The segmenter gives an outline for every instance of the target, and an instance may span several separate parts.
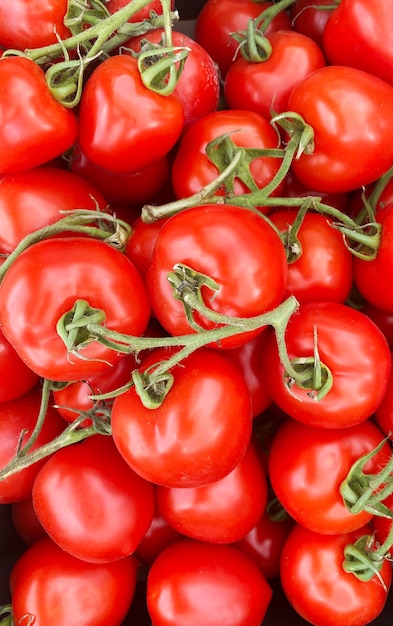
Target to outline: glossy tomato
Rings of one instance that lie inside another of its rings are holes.
[[[73,626],[89,626],[93,623],[97,626],[121,626],[134,597],[138,567],[138,562],[134,555],[111,563],[99,564],[86,563],[68,554],[47,537],[40,540],[26,550],[15,564],[11,577],[12,595],[12,608],[15,621],[21,624],[28,619],[33,619],[36,626],[46,626],[52,622],[55,614],[57,626],[65,626],[70,624],[70,614]]]
[[[125,462],[118,452],[111,438],[104,435],[96,435],[78,444],[69,446],[58,451],[50,458],[40,470],[35,480],[32,493],[34,508],[38,519],[47,533],[63,550],[77,558],[92,563],[104,563],[121,559],[133,553],[151,524],[154,513],[154,486],[136,474]]]
[[[33,506],[32,497],[25,498],[26,499],[12,503],[11,509],[12,521],[16,531],[19,536],[26,545],[31,545],[43,537],[48,536],[42,525],[38,519]]]
[[[158,235],[146,279],[154,314],[165,329],[173,335],[182,335],[195,331],[188,322],[182,303],[173,297],[172,288],[167,276],[179,262],[214,279],[220,288],[215,292],[203,285],[201,291],[202,297],[209,308],[222,314],[240,317],[250,317],[264,313],[282,302],[287,276],[287,264],[285,250],[280,238],[272,227],[258,214],[236,206],[208,205],[188,209],[170,218],[163,226]],[[244,343],[262,331],[258,330],[239,334],[220,341],[219,347],[235,347]],[[216,324],[198,314],[197,321],[205,328],[213,328]]]
[[[362,526],[371,520],[372,514],[367,511],[352,513],[345,505],[340,492],[340,485],[346,478],[352,466],[359,458],[375,449],[385,439],[382,431],[369,420],[355,426],[336,429],[322,429],[302,424],[295,420],[287,419],[279,429],[272,443],[269,459],[269,474],[274,492],[291,517],[304,526],[319,533],[332,534],[351,531]],[[365,467],[365,473],[376,474],[389,461],[391,454],[390,446],[386,441],[382,448]]]
[[[28,248],[19,256],[6,273],[0,288],[0,317],[4,334],[24,361],[40,376],[53,380],[66,381],[80,380],[104,370],[109,364],[119,360],[119,353],[94,341],[81,347],[83,359],[70,353],[57,332],[57,323],[62,316],[72,309],[77,300],[85,300],[93,307],[105,311],[107,328],[133,335],[142,335],[149,320],[150,307],[144,283],[130,260],[118,250],[99,240],[87,238],[70,237],[45,240]]]
[[[200,623],[206,626],[215,626],[220,623],[229,626],[260,626],[264,618],[272,596],[272,590],[258,567],[250,557],[234,546],[209,544],[189,539],[182,539],[172,544],[161,553],[150,568],[147,581],[147,604],[150,616],[155,626],[195,626]]]
[[[383,433],[393,441],[393,367],[391,370],[387,388],[383,398],[381,402],[376,410],[375,414],[375,418],[376,422]]]
[[[37,48],[57,43],[59,39],[65,39],[70,36],[70,31],[63,25],[68,6],[67,0],[50,0],[44,3],[31,2],[27,3],[23,0],[13,0],[13,3],[0,3],[0,46],[6,48],[15,48],[21,50],[28,48]]]
[[[326,23],[331,13],[335,8],[334,4],[335,0],[318,0],[318,5],[315,4],[314,0],[296,0],[289,9],[292,20],[291,24],[293,29],[311,38],[323,49],[323,35]]]
[[[156,508],[153,519],[151,524],[135,551],[135,555],[143,566],[150,567],[161,552],[167,547],[183,536],[170,526],[158,511],[156,506]]]
[[[141,78],[136,59],[130,55],[123,54],[113,56],[103,61],[90,76],[84,88],[80,103],[78,140],[85,156],[95,164],[112,171],[126,173],[139,171],[165,156],[172,149],[179,137],[184,125],[184,115],[182,106],[177,96],[173,94],[165,96],[155,92],[144,85]]]
[[[308,425],[323,428],[343,428],[361,423],[373,414],[381,402],[386,391],[391,367],[391,357],[389,347],[383,333],[366,315],[342,303],[328,302],[310,302],[301,305],[299,311],[292,316],[288,324],[285,338],[288,354],[293,364],[299,363],[304,368],[304,358],[312,364],[314,357],[314,349],[318,351],[320,362],[327,370],[322,369],[322,383],[329,370],[334,384],[323,398],[318,400],[317,395],[318,391],[312,391],[311,376],[302,388],[286,375],[278,354],[275,338],[272,334],[264,355],[264,368],[267,384],[273,401],[288,415]]]
[[[344,553],[345,546],[353,544],[359,537],[371,535],[373,530],[367,526],[350,533],[327,536],[309,530],[297,524],[292,530],[284,546],[282,554],[280,579],[286,596],[299,615],[308,622],[322,626],[365,626],[377,618],[384,608],[392,577],[392,568],[388,560],[384,560],[379,578],[376,574],[368,581],[362,581],[343,569]]]
[[[29,368],[21,358],[0,330],[0,403],[7,402],[17,398],[23,395],[33,388],[39,381],[38,375]]]
[[[251,435],[252,419],[250,395],[242,374],[234,364],[219,352],[203,348],[195,351],[170,371],[175,380],[160,407],[152,409],[144,406],[134,387],[114,399],[112,411],[112,432],[115,443],[123,457],[136,472],[151,482],[168,487],[193,487],[202,486],[219,480],[233,470],[245,454]],[[142,362],[142,370],[168,359],[172,351],[161,349],[152,353]]]
[[[301,115],[314,131],[315,146],[312,154],[304,154],[293,160],[293,169],[297,178],[308,188],[328,192],[347,192],[368,184],[376,180],[393,165],[393,145],[388,136],[393,122],[393,87],[377,77],[356,68],[331,65],[315,71],[294,88],[289,98],[288,109]]]

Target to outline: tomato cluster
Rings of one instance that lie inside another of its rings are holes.
[[[58,0],[42,4],[16,0],[0,5],[0,466],[1,559],[6,559],[6,592],[1,591],[0,625],[117,626],[148,621],[155,626],[256,626],[268,623],[277,592],[291,610],[290,624],[365,626],[384,615],[392,599],[393,511],[393,291],[390,284],[393,267],[393,77],[391,0],[274,0],[208,0],[200,3],[191,31],[182,24],[182,3],[171,0]]]

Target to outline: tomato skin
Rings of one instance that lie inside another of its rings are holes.
[[[107,626],[109,623],[114,626],[121,626],[132,602],[136,585],[138,562],[136,558],[131,556],[112,563],[94,564],[83,562],[64,551],[48,537],[40,540],[27,549],[17,561],[12,573],[12,607],[16,623],[23,623],[26,619],[25,615],[34,615],[34,625],[45,626],[53,622],[54,615],[58,626],[70,625],[70,614],[72,610],[72,625],[77,626]]]
[[[253,443],[250,443],[243,457],[233,470],[227,476],[212,484],[194,488],[190,487],[173,488],[158,486],[156,493],[158,510],[167,522],[176,530],[186,536],[203,541],[215,543],[230,543],[240,540],[258,521],[264,512],[267,501],[267,482],[263,467],[260,461]]]
[[[219,352],[203,348],[195,351],[171,370],[174,380],[173,385],[159,408],[151,409],[144,407],[134,388],[115,398],[112,410],[112,435],[120,453],[135,471],[150,482],[169,487],[193,487],[202,486],[219,480],[233,470],[245,453],[251,436],[252,419],[250,394],[241,373],[233,363]],[[142,363],[142,369],[169,358],[171,352],[163,348],[150,354]]]
[[[38,383],[39,379],[38,375],[29,368],[20,357],[6,338],[0,329],[0,403],[11,401],[23,395],[29,391]]]
[[[20,356],[39,376],[59,381],[80,380],[104,370],[109,364],[119,360],[122,355],[95,342],[83,348],[83,353],[89,360],[72,358],[56,331],[56,325],[61,316],[73,307],[76,300],[81,298],[88,301],[90,305],[105,311],[108,328],[140,336],[147,326],[150,310],[147,293],[141,277],[129,259],[124,255],[104,242],[89,238],[69,237],[44,240],[28,248],[19,256],[6,273],[0,288],[0,314],[3,332]]]
[[[46,84],[44,71],[34,62],[24,57],[8,57],[1,59],[0,70],[0,117],[2,121],[0,137],[2,148],[0,156],[0,173],[7,174],[28,170],[50,161],[72,147],[77,137],[78,126],[74,112],[64,107],[53,98]]]
[[[345,546],[353,543],[362,536],[372,534],[372,529],[367,526],[349,533],[328,536],[313,532],[299,525],[295,525],[283,547],[280,578],[286,596],[299,615],[308,622],[322,626],[364,626],[372,622],[382,611],[386,603],[387,593],[377,575],[367,582],[359,580],[353,575],[345,572],[342,566]],[[387,589],[391,587],[392,569],[388,560],[384,560],[381,575]]]
[[[384,439],[384,435],[378,427],[369,420],[352,427],[335,429],[321,429],[306,425],[289,418],[280,428],[274,438],[269,457],[269,474],[273,490],[284,508],[294,520],[313,531],[328,535],[352,531],[371,521],[372,514],[365,511],[355,514],[346,509],[339,490],[351,467],[360,457],[376,448]],[[365,467],[365,473],[377,473],[390,460],[391,450],[387,441],[381,450]]]
[[[279,360],[275,338],[271,335],[264,354],[264,369],[267,383],[272,399],[286,414],[303,423],[320,428],[344,428],[358,424],[370,417],[379,406],[386,391],[391,367],[391,356],[388,344],[382,332],[367,316],[342,303],[328,302],[303,303],[291,318],[287,327],[286,336],[287,351],[290,359],[314,356],[315,329],[317,334],[317,345],[321,363],[331,370],[333,381],[333,385],[329,392],[319,401],[314,400],[314,395],[294,384],[289,388],[284,379],[284,369]]]
[[[272,596],[272,591],[262,574],[252,559],[233,546],[208,544],[189,539],[183,539],[174,543],[161,553],[151,567],[147,578],[147,604],[149,613],[155,626],[215,626],[224,622],[228,626],[260,626],[263,620]]]
[[[370,3],[365,0],[341,0],[337,7],[332,11],[326,24],[323,36],[323,47],[330,64],[344,65],[358,68],[376,76],[393,85],[393,52],[390,45],[386,47],[385,43],[391,35],[392,21],[391,3],[387,0],[381,0],[376,3]]]
[[[139,214],[132,224],[132,233],[127,245],[125,253],[131,260],[143,278],[145,278],[151,259],[158,234],[167,219],[158,220],[151,223],[144,222]]]
[[[32,497],[25,498],[26,499],[12,503],[11,513],[13,525],[18,535],[27,546],[31,545],[40,539],[47,536],[47,534],[37,517],[33,506]]]
[[[311,38],[323,49],[323,35],[326,24],[333,9],[331,0],[319,0],[316,6],[313,0],[296,0],[294,4],[290,6],[290,12],[292,20],[292,26],[295,31],[303,34]]]
[[[32,494],[34,508],[38,519],[50,537],[64,550],[78,559],[93,563],[104,563],[121,559],[133,553],[151,524],[154,513],[154,486],[136,474],[125,462],[118,452],[111,438],[104,435],[96,435],[75,446],[69,446],[58,451],[43,466],[35,479]]]
[[[23,430],[26,430],[26,434],[23,438],[22,444],[26,443],[36,424],[39,412],[41,400],[41,387],[37,385],[22,396],[8,402],[0,403],[0,467],[3,468],[14,458]],[[40,461],[15,473],[6,480],[0,481],[0,504],[7,504],[26,499],[30,496],[35,477],[45,461]],[[56,410],[49,405],[43,427],[35,443],[30,450],[33,450],[50,441],[62,432],[65,424]]]
[[[235,145],[249,148],[268,149],[277,148],[277,135],[267,119],[252,111],[226,109],[217,111],[207,115],[193,123],[185,132],[180,140],[172,166],[172,185],[177,198],[188,197],[200,191],[202,187],[212,182],[219,174],[218,168],[210,161],[206,154],[206,147],[209,142],[228,133]],[[273,157],[261,157],[256,159],[251,163],[250,170],[258,188],[262,188],[270,182],[279,169],[281,160]],[[234,194],[238,195],[250,191],[238,178],[234,180]],[[223,190],[218,190],[215,195],[224,195]],[[276,190],[273,195],[278,194],[280,190]]]
[[[67,11],[67,0],[49,0],[44,3],[22,0],[13,0],[12,4],[0,3],[0,46],[6,48],[15,48],[21,50],[28,48],[38,48],[58,42],[58,38],[63,40],[72,35],[64,25],[63,21]]]
[[[286,297],[293,294],[300,303],[316,301],[332,301],[344,303],[350,294],[353,282],[353,256],[346,246],[343,235],[332,226],[333,220],[318,213],[309,212],[305,215],[298,233],[298,237],[302,250],[300,257],[294,262],[288,264],[288,276],[286,290]],[[272,222],[281,232],[285,233],[295,220],[298,211],[283,209],[270,214],[269,218]]]
[[[257,63],[248,61],[241,57],[232,64],[227,73],[224,84],[224,92],[227,105],[233,109],[244,109],[255,111],[269,120],[272,116],[272,110],[276,114],[288,110],[287,104],[289,96],[293,88],[310,73],[326,64],[323,54],[319,46],[311,39],[299,33],[289,30],[279,30],[270,34],[267,38],[272,47],[272,54],[267,60]]]
[[[128,55],[116,55],[103,61],[90,76],[84,88],[80,103],[78,141],[85,156],[95,164],[107,169],[122,173],[136,172],[150,165],[167,154],[173,148],[183,129],[184,115],[180,101],[176,95],[162,96],[145,87],[141,79],[136,59]]]
[[[289,98],[288,109],[301,115],[308,124],[313,128],[315,136],[315,147],[312,155],[304,154],[299,158],[294,160],[292,165],[294,173],[301,183],[311,189],[338,193],[351,191],[375,181],[388,170],[393,163],[393,146],[389,139],[389,131],[393,122],[393,87],[378,78],[356,68],[330,65],[315,71],[294,88]]]
[[[230,34],[246,29],[249,20],[257,18],[264,10],[272,6],[273,2],[255,2],[251,0],[208,0],[202,8],[197,17],[195,27],[195,40],[208,52],[219,67],[222,79],[224,79],[228,70],[237,55],[239,44]],[[277,30],[290,28],[290,18],[286,12],[281,11],[272,21],[264,34],[268,34]]]
[[[135,551],[135,555],[143,566],[150,567],[161,552],[167,547],[183,536],[167,523],[165,519],[161,516],[156,507],[155,513],[151,524]]]
[[[382,400],[375,412],[375,419],[378,426],[387,437],[389,437],[393,442],[393,367],[391,370],[389,379],[386,391]]]
[[[281,303],[286,282],[287,272],[286,254],[280,238],[263,217],[239,207],[218,205],[206,205],[189,209],[171,217],[162,227],[158,235],[146,278],[152,308],[159,322],[171,335],[181,335],[196,331],[187,322],[182,303],[174,298],[167,276],[176,263],[183,263],[195,270],[212,277],[220,287],[212,299],[210,290],[204,287],[201,291],[206,303],[212,310],[232,316],[249,317],[263,313]],[[219,345],[224,348],[239,346],[260,333],[260,329],[246,333],[240,333],[231,338],[223,339]],[[214,324],[198,315],[198,322],[205,328],[213,328]],[[235,254],[227,254],[232,249]]]

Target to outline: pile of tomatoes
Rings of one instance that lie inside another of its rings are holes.
[[[55,0],[44,4],[17,0],[0,4],[0,508],[4,523],[2,553],[6,558],[10,534],[18,539],[1,595],[0,625],[117,626],[148,621],[157,626],[258,626],[267,623],[278,585],[296,620],[318,626],[364,626],[383,616],[391,598],[393,529],[393,291],[390,284],[393,267],[393,91],[392,0],[208,0],[201,4],[192,33],[183,31],[181,2],[166,0]]]

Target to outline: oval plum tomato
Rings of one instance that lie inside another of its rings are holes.
[[[158,235],[147,274],[146,281],[153,311],[161,325],[172,335],[182,335],[197,331],[189,324],[181,301],[173,297],[171,285],[167,277],[176,264],[183,264],[212,278],[220,286],[215,292],[203,285],[200,292],[207,306],[213,310],[230,316],[251,317],[264,313],[282,302],[287,276],[287,265],[285,249],[279,236],[263,217],[251,211],[236,206],[222,205],[206,205],[188,209],[173,216],[163,225]],[[219,343],[219,347],[235,347],[244,343],[260,333],[260,329],[226,338]],[[211,329],[217,325],[198,314],[197,321],[204,328]]]
[[[195,27],[195,39],[210,55],[219,67],[222,79],[224,79],[230,66],[239,53],[239,44],[231,34],[247,29],[249,20],[258,18],[264,11],[272,6],[274,2],[256,2],[252,0],[208,0],[202,8],[197,17]],[[286,11],[281,11],[272,21],[266,30],[265,35],[277,30],[291,28],[290,19]]]
[[[318,0],[318,5],[315,4],[314,0],[297,0],[290,6],[290,13],[292,20],[291,24],[294,30],[311,38],[323,49],[323,34],[327,20],[334,9],[334,4],[335,0]]]
[[[33,506],[32,497],[16,502],[12,503],[11,511],[13,524],[18,535],[26,545],[31,545],[43,537],[48,536],[37,517]]]
[[[218,481],[211,484],[198,487],[185,487],[177,488],[157,486],[156,494],[158,510],[166,521],[180,533],[189,537],[203,541],[215,543],[231,543],[239,540],[253,528],[261,517],[265,509],[267,501],[267,480],[261,463],[253,443],[251,441],[244,456],[232,471],[226,476]]]
[[[92,624],[96,626],[121,626],[130,607],[135,593],[138,567],[138,562],[134,555],[111,563],[99,564],[86,563],[70,555],[54,543],[49,537],[45,537],[28,548],[17,561],[11,574],[12,582],[12,608],[15,622],[21,624],[31,617],[35,626],[46,626],[52,622],[55,614],[57,626],[65,626],[70,624],[70,614],[73,626],[88,626]]]
[[[187,48],[189,51],[187,59],[174,91],[182,103],[184,114],[184,125],[187,126],[191,123],[218,108],[220,95],[220,83],[217,68],[213,60],[205,49],[201,46],[191,37],[173,29],[172,34],[172,45],[181,48]],[[154,29],[143,35],[131,39],[123,45],[139,53],[146,43],[159,44],[163,41],[164,29]]]
[[[170,173],[169,160],[167,154],[141,170],[129,173],[115,172],[102,167],[90,161],[82,152],[79,145],[75,145],[69,163],[71,171],[89,181],[103,194],[109,203],[144,203],[152,200],[160,191],[169,179]]]
[[[4,469],[15,456],[21,437],[25,431],[22,441],[22,446],[26,444],[33,431],[39,415],[41,400],[41,387],[38,385],[22,396],[8,402],[0,403],[0,467]],[[15,473],[5,480],[0,480],[0,504],[12,503],[30,497],[35,478],[45,460],[33,464]],[[56,410],[49,405],[43,426],[36,441],[31,447],[31,451],[52,440],[61,433],[64,428],[64,422]]]
[[[267,119],[288,109],[287,105],[289,96],[293,88],[308,75],[315,70],[326,65],[324,56],[319,46],[310,38],[291,30],[280,30],[269,34],[267,38],[272,47],[272,53],[266,60],[259,62],[251,62],[241,57],[232,64],[227,73],[224,84],[224,93],[227,104],[231,109],[245,109],[253,111],[262,115]]]
[[[144,406],[134,387],[115,398],[112,410],[112,434],[120,453],[131,467],[144,478],[156,484],[171,487],[195,487],[209,484],[221,479],[233,470],[245,454],[251,435],[252,420],[250,395],[242,374],[235,365],[218,351],[202,348],[195,351],[171,370],[174,380],[173,384],[159,408],[152,409]],[[151,353],[142,363],[142,370],[168,359],[172,352],[164,348]]]
[[[84,379],[100,372],[121,358],[119,353],[94,341],[82,346],[82,358],[70,353],[57,331],[57,323],[62,316],[72,309],[77,300],[85,300],[93,307],[105,311],[107,328],[132,335],[142,335],[148,323],[150,311],[148,297],[142,279],[130,260],[116,249],[101,241],[83,237],[48,239],[34,245],[24,251],[15,261],[7,271],[0,287],[0,315],[3,333],[21,357],[33,371],[44,378],[66,382]]]
[[[215,164],[207,157],[206,148],[208,143],[224,135],[228,135],[235,145],[246,148],[267,149],[277,149],[277,135],[267,119],[252,111],[227,109],[214,112],[196,121],[186,130],[179,143],[172,167],[172,185],[177,198],[182,198],[190,196],[200,191],[202,187],[210,183],[217,178],[219,171]],[[258,188],[262,188],[268,184],[279,170],[281,159],[263,156],[254,159],[250,165],[250,171]],[[248,192],[249,188],[240,179],[235,177],[234,184],[234,194],[237,195]],[[225,195],[225,188],[220,188],[215,195]],[[277,189],[272,195],[277,195],[281,189]]]
[[[33,505],[38,519],[49,536],[64,550],[79,559],[94,563],[110,562],[123,558],[133,553],[151,524],[155,506],[153,485],[139,476],[126,464],[109,436],[95,435],[78,444],[69,446],[54,453],[37,474],[32,491]]]
[[[347,509],[340,493],[340,485],[346,478],[353,464],[362,456],[372,451],[384,441],[384,435],[378,427],[369,420],[357,425],[346,428],[322,429],[306,425],[290,418],[282,424],[273,441],[269,458],[269,474],[273,490],[284,508],[294,520],[310,529],[323,534],[332,534],[351,531],[362,526],[371,520],[372,514],[364,510],[356,514]],[[382,448],[366,465],[364,471],[369,474],[376,474],[387,464],[391,456],[390,446],[386,441]]]
[[[183,129],[184,115],[181,103],[175,94],[164,96],[152,91],[143,84],[136,59],[129,55],[123,54],[110,57],[97,66],[86,82],[80,102],[78,138],[82,152],[95,164],[112,171],[126,173],[139,171],[165,156],[173,148]]]
[[[299,158],[295,158],[292,165],[296,177],[308,188],[327,192],[348,192],[369,184],[384,174],[393,164],[393,144],[389,140],[389,133],[393,123],[393,87],[377,77],[352,67],[336,66],[327,66],[314,71],[293,89],[288,102],[288,110],[299,114],[314,129],[315,145],[312,154],[302,154]]]
[[[20,172],[36,167],[50,161],[72,147],[77,137],[78,127],[74,112],[60,104],[51,94],[46,83],[44,71],[34,62],[27,58],[14,56],[1,59],[0,70],[0,117],[2,121],[0,129],[0,141],[2,148],[0,156],[0,173],[5,174]]]
[[[0,251],[7,254],[11,253],[24,237],[65,217],[64,211],[70,211],[78,209],[96,210],[98,208],[103,211],[107,205],[107,200],[96,187],[76,174],[60,168],[49,166],[45,166],[22,172],[3,176],[0,180]]]
[[[377,211],[375,218],[376,222],[382,225],[381,238],[376,257],[372,260],[362,260],[359,258],[354,258],[354,264],[353,269],[355,285],[360,293],[367,302],[389,313],[393,313],[393,293],[391,289],[387,287],[390,283],[393,267],[392,247],[393,237],[393,201]]]
[[[264,618],[272,596],[271,588],[257,566],[250,557],[234,546],[210,544],[189,539],[182,539],[172,544],[161,553],[151,567],[147,579],[147,605],[150,616],[155,626],[193,626],[200,624],[207,626],[216,626],[221,623],[230,626],[260,626]]]
[[[13,3],[0,3],[0,46],[6,48],[15,48],[21,50],[28,48],[37,48],[53,44],[70,37],[70,31],[64,25],[64,18],[67,12],[68,0],[49,0],[45,3],[37,2],[26,2],[26,0],[13,0]]]
[[[286,296],[294,295],[299,302],[326,301],[345,302],[350,294],[353,282],[353,256],[346,245],[344,237],[333,225],[333,220],[321,214],[308,211],[304,217],[298,232],[298,240],[301,250],[300,256],[294,261],[288,264],[288,274],[286,290]],[[287,210],[283,209],[268,215],[271,222],[283,233],[288,233],[285,237],[289,248],[292,243],[290,239],[291,229],[297,215],[297,210]],[[294,251],[290,250],[289,255]]]
[[[380,0],[375,3],[371,3],[366,0],[341,0],[336,8],[331,13],[325,27],[323,37],[323,48],[330,64],[351,66],[368,72],[393,85],[393,52],[390,46],[386,46],[385,42],[391,37],[392,21],[392,7],[389,0]]]
[[[331,373],[333,384],[325,396],[318,400],[316,391],[312,391],[307,383],[302,387],[288,377],[280,360],[274,335],[270,336],[265,350],[263,366],[269,391],[273,401],[288,415],[308,425],[323,428],[343,428],[356,425],[370,417],[378,407],[382,400],[387,388],[391,364],[391,354],[386,340],[382,332],[366,315],[342,303],[328,302],[312,302],[302,304],[298,312],[292,316],[287,327],[285,339],[289,357],[293,363],[298,358],[302,364],[306,359],[314,360],[314,351],[317,350],[322,367],[321,375],[322,381]]]
[[[322,626],[365,626],[378,617],[385,605],[392,578],[392,568],[388,560],[384,559],[380,575],[375,575],[368,581],[360,580],[351,573],[346,572],[343,567],[345,546],[351,545],[361,537],[372,535],[372,529],[367,526],[353,532],[328,536],[313,532],[299,525],[295,525],[283,547],[280,578],[285,595],[298,614],[308,622]]]
[[[38,375],[30,369],[20,357],[13,347],[6,338],[0,328],[0,403],[11,401],[21,396],[29,391],[38,383],[39,379]]]

